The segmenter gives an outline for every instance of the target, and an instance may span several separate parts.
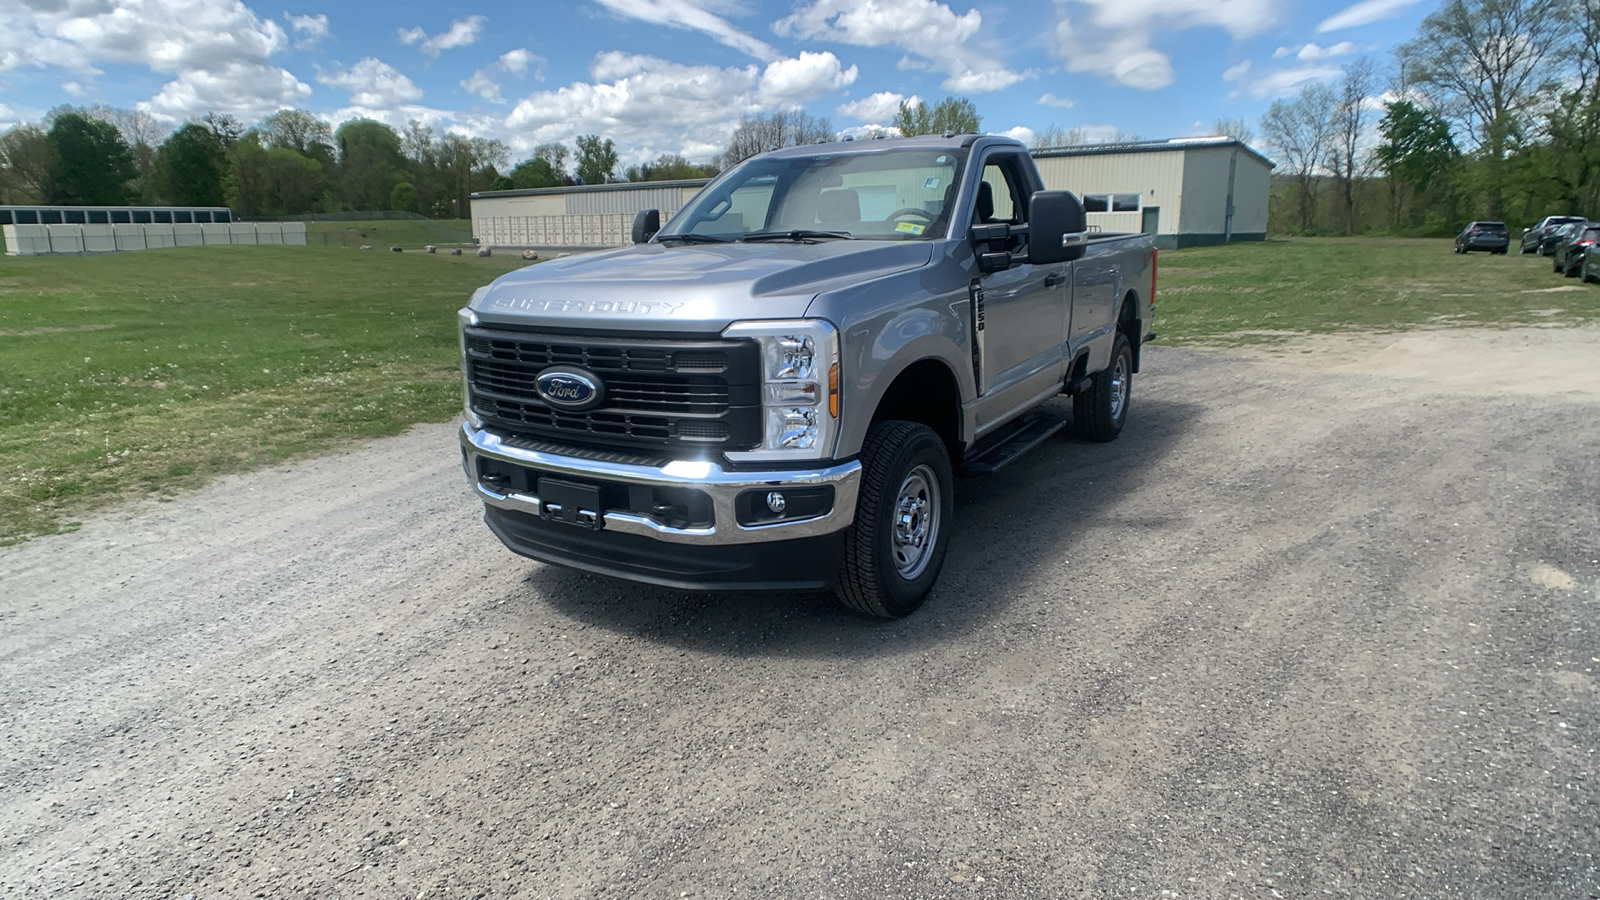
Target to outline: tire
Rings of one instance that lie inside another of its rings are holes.
[[[1091,388],[1074,396],[1074,427],[1077,434],[1084,439],[1100,442],[1110,442],[1118,436],[1126,420],[1131,399],[1132,369],[1132,351],[1126,335],[1119,331],[1116,336],[1110,365],[1106,369],[1091,376]]]
[[[1579,274],[1576,268],[1571,265],[1570,257],[1567,264],[1563,266],[1562,272],[1565,277],[1570,278],[1575,277]]]
[[[1551,254],[1552,263],[1552,272],[1561,272],[1561,265],[1553,253]]]
[[[1585,283],[1592,283],[1597,280],[1592,274],[1589,267],[1587,255],[1586,255],[1580,266],[1580,274],[1581,280]]]
[[[863,613],[884,618],[901,618],[920,608],[937,579],[947,550],[954,503],[952,465],[943,440],[928,426],[906,421],[879,421],[870,426],[859,457],[862,469],[855,521],[846,531],[836,596],[844,605]]]

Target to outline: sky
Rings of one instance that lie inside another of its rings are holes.
[[[891,122],[898,102],[964,96],[975,103],[985,131],[1027,139],[1053,125],[1083,128],[1091,140],[1132,133],[1148,139],[1210,134],[1218,118],[1242,118],[1254,129],[1272,99],[1291,95],[1309,81],[1338,79],[1342,64],[1368,54],[1383,68],[1438,0],[1029,0],[972,3],[929,0],[576,0],[514,4],[260,0],[0,0],[0,129],[39,118],[52,106],[101,104],[145,110],[170,127],[210,111],[229,112],[250,124],[285,106],[308,109],[334,124],[363,115],[400,127],[413,118],[441,131],[501,139],[520,160],[539,144],[593,133],[614,139],[624,166],[673,153],[701,163],[720,151],[741,117],[794,108],[830,120],[840,132]]]

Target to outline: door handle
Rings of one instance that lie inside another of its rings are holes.
[[[1046,276],[1044,283],[1046,287],[1053,287],[1063,284],[1066,280],[1066,275],[1061,273],[1053,273]]]

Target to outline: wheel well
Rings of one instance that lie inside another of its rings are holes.
[[[937,360],[925,359],[913,364],[899,374],[884,394],[873,416],[873,421],[898,420],[917,422],[934,430],[945,442],[953,458],[958,458],[962,448],[960,392],[955,378],[947,366]]]
[[[1123,299],[1119,315],[1118,330],[1125,334],[1132,350],[1133,362],[1133,371],[1137,373],[1140,367],[1141,344],[1143,336],[1140,332],[1137,311],[1139,300],[1136,292],[1129,290]]]

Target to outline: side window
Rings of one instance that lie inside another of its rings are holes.
[[[1016,172],[1014,164],[1004,156],[990,158],[985,164],[982,176],[982,184],[987,186],[987,190],[981,187],[974,222],[982,222],[1020,224],[1026,220],[1025,205],[1022,200],[1022,183]],[[985,194],[989,198],[986,204]],[[992,208],[985,210],[986,205]]]

